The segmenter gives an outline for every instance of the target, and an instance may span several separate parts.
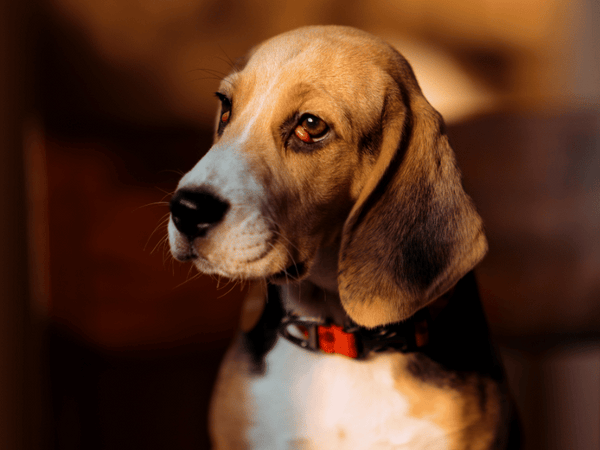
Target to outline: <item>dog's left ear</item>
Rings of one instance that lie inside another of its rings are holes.
[[[402,58],[404,66],[385,102],[379,153],[370,175],[344,226],[339,261],[338,282],[342,304],[349,316],[359,325],[373,327],[406,319],[450,289],[483,258],[488,248],[481,220],[472,202],[463,189],[454,154],[443,131],[443,120],[423,96],[410,68]]]

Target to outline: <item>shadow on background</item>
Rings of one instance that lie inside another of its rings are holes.
[[[600,144],[598,27],[599,5],[591,0],[545,0],[480,2],[465,0],[343,2],[306,0],[300,4],[274,1],[176,0],[151,2],[80,0],[42,0],[17,7],[2,4],[6,14],[0,14],[3,41],[2,100],[3,190],[2,305],[0,445],[4,449],[189,449],[208,448],[206,409],[217,366],[237,323],[244,289],[191,272],[187,266],[172,261],[165,240],[169,197],[182,173],[190,169],[211,145],[216,101],[212,94],[233,60],[262,39],[305,24],[332,23],[356,26],[388,39],[410,60],[429,100],[446,117],[450,137],[464,175],[464,183],[485,218],[491,252],[478,270],[483,299],[493,332],[500,344],[525,427],[527,449],[597,449],[600,445],[600,307]]]

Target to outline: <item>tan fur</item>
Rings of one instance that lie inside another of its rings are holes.
[[[452,387],[425,382],[415,377],[406,377],[407,367],[412,357],[407,358],[398,358],[396,389],[403,393],[410,403],[410,416],[431,420],[447,431],[448,436],[452,438],[449,448],[477,450],[486,450],[491,448],[496,438],[496,432],[502,419],[502,412],[500,408],[502,402],[498,384],[489,379],[479,377],[474,373],[464,379],[454,382],[458,385]],[[476,388],[480,384],[485,393],[483,403],[481,394]]]

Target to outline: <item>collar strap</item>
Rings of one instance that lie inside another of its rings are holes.
[[[432,319],[429,308],[420,309],[416,314],[406,321],[369,329],[354,324],[344,327],[327,322],[288,314],[283,318],[279,329],[279,334],[291,342],[305,349],[318,352],[334,353],[357,359],[364,359],[372,352],[379,352],[387,350],[394,350],[406,353],[417,351],[429,343],[429,325]]]

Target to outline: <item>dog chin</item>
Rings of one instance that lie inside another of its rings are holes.
[[[234,263],[229,266],[225,265],[215,264],[209,260],[201,256],[195,255],[192,259],[197,270],[202,273],[208,275],[216,275],[239,280],[251,280],[266,279],[275,284],[284,284],[291,282],[299,281],[308,275],[308,269],[307,264],[303,263],[292,264],[284,270],[276,269],[282,265],[268,260],[269,258],[263,259],[249,263]]]

